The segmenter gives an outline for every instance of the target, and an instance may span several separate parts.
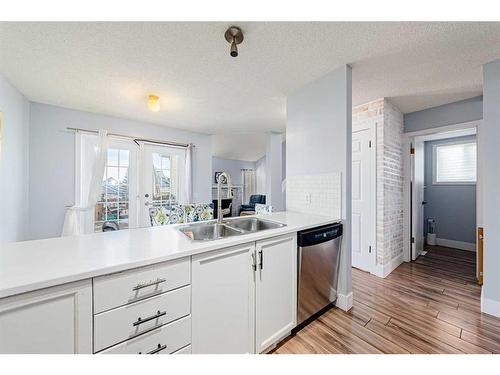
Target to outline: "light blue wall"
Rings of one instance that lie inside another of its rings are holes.
[[[255,162],[239,160],[225,159],[224,158],[212,157],[212,165],[213,173],[221,171],[229,172],[233,185],[242,185],[242,174],[241,169],[255,169],[256,167]],[[212,176],[213,183],[215,183],[214,176]]]
[[[455,124],[483,119],[483,97],[481,96],[468,99],[411,113],[404,115],[404,131],[409,132]]]
[[[28,230],[27,225],[28,210],[29,206],[28,195],[29,127],[29,115],[30,111],[29,102],[9,81],[0,74],[0,110],[3,116],[3,137],[0,147],[0,242],[12,242],[26,239]]]
[[[469,136],[465,137],[459,137],[434,141],[425,142],[425,191],[424,198],[428,203],[424,207],[424,224],[425,232],[427,232],[426,223],[428,218],[435,218],[437,227],[436,232],[438,238],[471,243],[475,243],[476,219],[476,185],[433,185],[433,180],[432,176],[433,170],[433,154],[432,150],[434,145],[443,144],[466,140],[475,140],[475,136]]]
[[[286,163],[286,172],[288,177],[295,175],[340,172],[342,176],[342,218],[345,229],[343,239],[338,293],[346,295],[352,291],[351,250],[351,212],[352,124],[352,72],[350,67],[346,65],[302,87],[287,97]]]

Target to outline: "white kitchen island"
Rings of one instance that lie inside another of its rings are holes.
[[[210,241],[191,241],[174,226],[155,227],[15,243],[0,245],[0,353],[258,353],[265,351],[286,336],[296,324],[296,299],[297,273],[296,235],[297,231],[334,223],[340,219],[290,212],[279,212],[261,217],[287,226]]]

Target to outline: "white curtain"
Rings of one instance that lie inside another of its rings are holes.
[[[94,209],[101,193],[104,171],[107,158],[108,146],[107,130],[99,130],[98,137],[98,144],[96,150],[95,160],[93,166],[91,179],[88,181],[82,181],[82,184],[88,183],[86,190],[82,185],[82,190],[89,192],[88,196],[79,204],[66,208],[65,218],[62,232],[62,236],[67,236],[76,235],[84,233],[84,229],[82,224],[81,215],[89,212]]]
[[[196,203],[194,202],[193,201],[193,195],[192,190],[193,192],[192,183],[192,161],[193,145],[191,144],[190,143],[186,149],[185,168],[185,197],[186,203]]]
[[[254,194],[255,194],[256,180],[256,174],[255,170],[247,169],[243,169],[242,171],[243,187],[243,203],[245,204],[249,203],[250,196]]]

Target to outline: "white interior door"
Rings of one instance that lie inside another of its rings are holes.
[[[414,152],[411,159],[412,159],[412,250],[411,259],[414,260],[422,253],[424,246],[424,208],[423,204],[424,200],[424,142],[420,140],[415,140],[413,144]]]
[[[352,237],[352,266],[370,272],[371,256],[370,238],[371,230],[371,196],[370,192],[371,184],[371,169],[372,169],[370,145],[371,137],[371,129],[360,130],[352,134]]]
[[[141,144],[141,153],[140,164],[142,171],[142,182],[140,186],[140,202],[141,206],[140,219],[143,226],[150,226],[149,208],[153,207],[166,206],[181,203],[187,203],[184,198],[185,192],[185,150],[180,148],[149,144]]]

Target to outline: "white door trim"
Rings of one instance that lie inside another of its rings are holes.
[[[370,220],[369,246],[371,246],[369,273],[377,275],[377,252],[376,235],[377,213],[376,205],[377,203],[377,186],[376,182],[377,178],[377,169],[376,165],[377,153],[377,135],[376,131],[377,123],[371,125],[369,124],[361,124],[353,125],[352,132],[353,133],[365,130],[370,130],[370,138],[371,142],[370,155],[370,214],[369,216]]]
[[[403,154],[404,160],[404,207],[403,211],[404,227],[403,242],[404,240],[404,261],[409,263],[410,259],[411,238],[410,222],[410,214],[411,210],[410,205],[411,200],[410,193],[411,164],[410,151],[410,146],[414,141],[415,137],[429,136],[440,133],[454,132],[474,128],[476,129],[476,137],[480,137],[480,131],[482,120],[477,120],[466,122],[426,129],[407,133],[403,133],[403,140],[404,150]],[[481,158],[481,153],[478,146],[477,153],[478,166],[477,171],[476,196],[476,225],[480,226],[482,222],[482,199],[481,186],[482,176],[480,172]]]

